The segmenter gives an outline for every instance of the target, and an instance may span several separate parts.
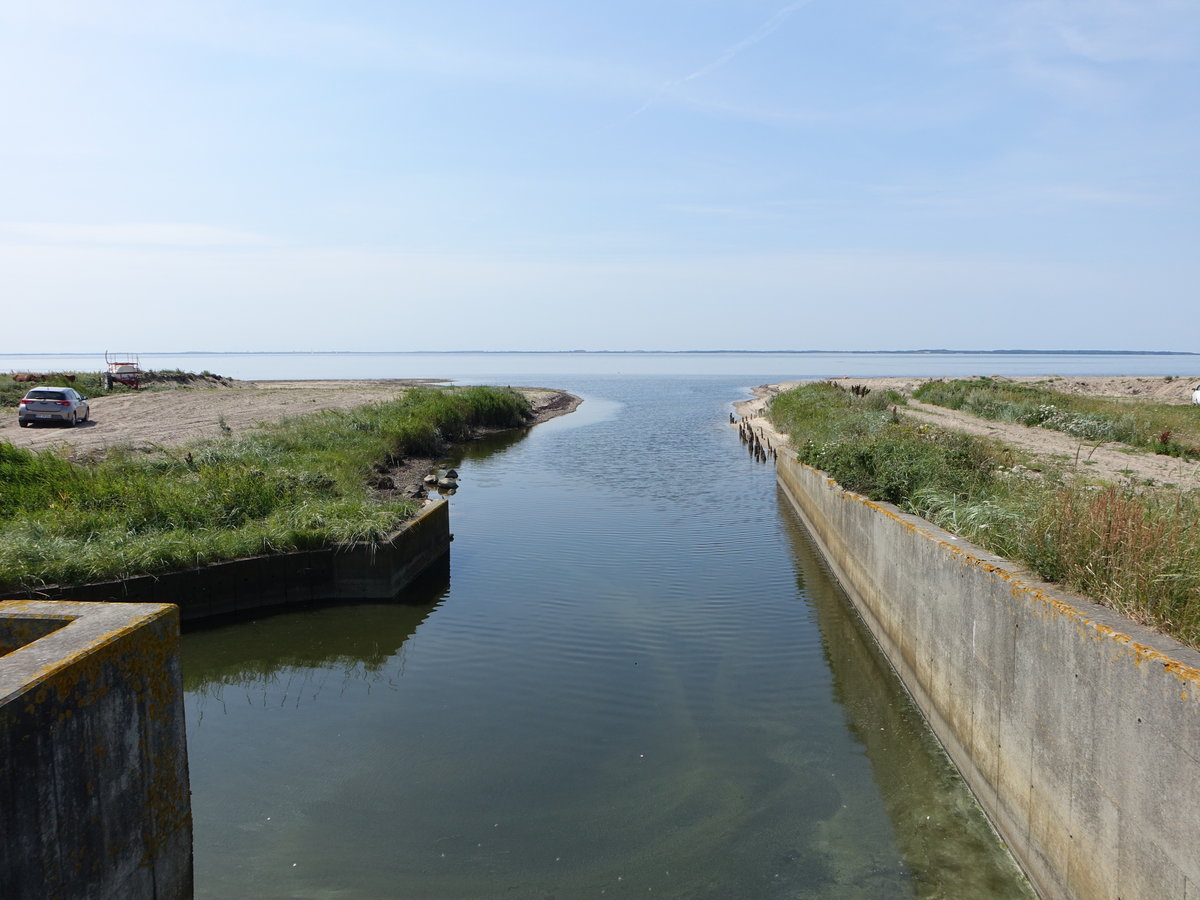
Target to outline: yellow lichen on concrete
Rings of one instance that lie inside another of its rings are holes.
[[[1136,667],[1147,661],[1162,662],[1167,671],[1192,688],[1196,699],[1200,700],[1200,668],[1187,665],[1147,645],[1135,642],[1131,636],[1095,620],[1062,596],[1054,596],[1035,586],[1026,583],[1012,571],[981,558],[957,542],[940,537],[932,528],[923,528],[912,518],[882,504],[841,487],[835,479],[825,476],[825,481],[844,501],[854,501],[894,521],[910,533],[920,534],[966,565],[975,567],[1010,584],[1014,600],[1036,604],[1038,616],[1051,615],[1073,619],[1083,631],[1090,631],[1096,640],[1126,645]],[[804,469],[823,475],[820,471],[804,463],[797,463]],[[1188,692],[1184,692],[1184,699],[1190,698]]]

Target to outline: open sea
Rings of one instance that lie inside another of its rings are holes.
[[[642,352],[575,353],[469,352],[419,353],[389,352],[205,353],[136,353],[143,368],[210,372],[239,379],[285,379],[432,378],[489,383],[513,383],[518,376],[653,375],[739,375],[771,380],[798,380],[807,378],[889,376],[946,377],[965,375],[1194,375],[1200,372],[1200,354],[940,352],[815,352],[741,353],[733,351],[672,353]],[[105,353],[84,354],[0,354],[0,371],[104,370]]]

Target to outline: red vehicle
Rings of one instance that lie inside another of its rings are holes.
[[[105,375],[106,389],[111,390],[114,384],[122,384],[135,390],[139,387],[142,372],[137,355],[129,354],[113,353],[105,351],[107,370]]]

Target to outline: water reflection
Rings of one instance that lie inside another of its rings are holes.
[[[228,699],[226,688],[251,703],[297,706],[318,700],[331,681],[342,684],[341,694],[347,682],[385,683],[403,673],[403,645],[450,591],[450,561],[446,554],[391,602],[325,604],[264,610],[253,617],[241,615],[189,626],[183,646],[183,682],[199,720],[203,718],[210,702],[224,706]]]
[[[826,564],[781,488],[777,492],[782,524],[795,554],[797,583],[809,598],[821,632],[825,656],[833,677],[834,694],[846,713],[848,726],[864,747],[917,897],[949,897],[1030,898],[1036,896],[1007,852],[884,657],[863,622],[832,577]]]
[[[453,460],[464,485],[451,501],[453,586],[419,606],[330,607],[185,635],[189,742],[196,826],[198,896],[491,898],[499,895],[579,897],[621,892],[674,897],[906,897],[947,881],[913,853],[887,795],[906,796],[889,779],[909,777],[907,760],[890,769],[857,706],[903,698],[880,676],[850,687],[845,672],[878,666],[838,632],[829,593],[818,565],[797,556],[776,500],[773,471],[748,459],[726,417],[739,385],[714,379],[631,379],[567,386],[588,399],[578,414],[469,447]],[[974,845],[959,844],[962,868],[980,865]]]

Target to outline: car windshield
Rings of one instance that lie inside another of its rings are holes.
[[[63,391],[44,390],[34,390],[27,393],[26,399],[58,400],[67,399]]]

